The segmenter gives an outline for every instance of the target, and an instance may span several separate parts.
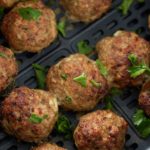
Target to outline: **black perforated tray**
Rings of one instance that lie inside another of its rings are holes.
[[[42,51],[41,53],[37,54],[32,54],[28,53],[18,54],[16,56],[20,64],[20,71],[18,76],[16,80],[16,87],[20,86],[25,85],[32,88],[36,88],[36,82],[35,78],[34,71],[31,65],[33,63],[37,63],[43,65],[41,66],[49,67],[52,65],[57,63],[58,61],[72,53],[77,53],[77,48],[76,46],[79,40],[86,40],[91,44],[89,45],[95,46],[96,42],[106,36],[111,35],[116,31],[120,29],[124,29],[130,31],[140,31],[140,35],[150,41],[150,33],[147,26],[148,22],[147,21],[148,14],[150,14],[150,0],[145,0],[145,3],[134,3],[129,12],[127,16],[122,16],[122,14],[118,11],[118,7],[122,0],[113,0],[113,5],[111,10],[101,19],[93,23],[86,25],[87,24],[77,23],[73,24],[72,30],[68,30],[67,37],[58,36],[57,40],[50,46]],[[117,112],[123,116],[128,122],[130,126],[129,127],[128,132],[126,136],[126,140],[125,149],[128,150],[146,150],[150,149],[150,138],[144,139],[141,138],[132,123],[131,119],[134,112],[136,108],[137,104],[138,93],[139,93],[138,89],[128,88],[124,90],[124,91],[122,96],[115,97],[113,102]],[[17,142],[16,138],[10,137],[1,130],[0,131],[0,150],[29,150],[32,144],[21,142]],[[54,142],[61,146],[65,147],[69,150],[74,150],[76,149],[73,142],[74,141],[64,140],[63,136],[57,135],[54,133],[52,133],[49,138],[49,140]],[[65,113],[70,119],[72,124],[75,126],[77,122],[76,115],[70,112]],[[7,45],[2,37],[0,40],[1,44]],[[53,6],[53,9],[58,10],[58,3]],[[58,20],[63,14],[57,14]],[[101,104],[95,109],[102,108]],[[95,55],[91,57],[94,59],[97,57]],[[49,3],[47,0],[45,3]]]

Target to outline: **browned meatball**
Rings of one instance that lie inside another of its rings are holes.
[[[66,10],[70,18],[71,19],[75,21],[87,22],[91,22],[99,18],[105,13],[106,13],[111,6],[112,0],[61,0],[61,2],[63,6]]]
[[[15,79],[16,76],[18,72],[18,66],[14,55],[12,51],[9,49],[2,46],[0,46],[0,92],[4,91]]]
[[[22,51],[35,52],[39,52],[44,48],[48,46],[49,44],[53,42],[57,35],[56,24],[55,15],[53,11],[45,6],[42,2],[38,1],[25,1],[23,2],[19,2],[4,18],[2,24],[2,31],[9,44],[17,53],[17,51],[24,52]]]
[[[42,144],[32,149],[33,150],[67,150],[61,147],[59,147],[56,145],[47,143],[43,143],[45,144]]]
[[[0,7],[2,7],[6,8],[11,7],[17,2],[19,1],[17,0],[0,0]]]
[[[54,93],[57,97],[58,101],[62,107],[68,110],[79,111],[85,111],[93,109],[99,101],[100,99],[104,97],[107,92],[107,82],[105,78],[101,75],[94,61],[89,59],[89,58],[84,55],[80,54],[74,54],[70,56],[66,58],[65,58],[55,65],[50,68],[47,77],[47,84],[48,90]]]
[[[75,143],[78,149],[79,150],[122,150],[124,145],[125,139],[125,135],[127,131],[127,128],[128,126],[126,122],[122,117],[118,116],[114,113],[108,110],[98,110],[98,111],[87,114],[81,117],[78,125],[74,132],[74,137]]]
[[[51,131],[52,130],[57,119],[58,111],[57,102],[55,96],[54,96],[48,92],[40,90],[28,89],[30,88],[25,87],[21,87],[13,90],[11,94],[2,102],[1,110],[1,114],[2,118],[1,120],[2,126],[7,133],[14,136],[18,139],[29,142],[39,142],[48,136]]]
[[[140,93],[139,98],[139,104],[140,106],[149,117],[150,117],[150,80],[148,81],[143,85],[142,90]]]
[[[104,65],[107,69],[108,70],[108,74],[107,78],[110,85],[111,86],[117,87],[119,88],[123,88],[129,85],[135,86],[142,85],[142,84],[145,80],[145,75],[140,76],[134,79],[130,77],[130,74],[128,70],[131,65],[131,64],[128,58],[130,54],[133,54],[137,56],[139,62],[142,63],[143,61],[148,65],[149,65],[150,47],[149,43],[145,40],[137,35],[136,33],[124,31],[119,31],[115,33],[113,37],[107,37],[98,42],[96,47],[99,57],[99,58]]]

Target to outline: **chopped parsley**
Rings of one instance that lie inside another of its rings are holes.
[[[0,57],[4,58],[8,58],[8,57],[5,53],[1,52],[0,53]]]
[[[65,100],[66,100],[67,103],[71,103],[72,102],[72,98],[70,96],[66,96]]]
[[[39,19],[39,18],[42,14],[43,13],[39,10],[35,8],[29,7],[25,7],[27,8],[20,8],[18,9],[19,13],[19,14],[23,19],[28,20],[35,20],[35,21]]]
[[[86,55],[90,54],[93,49],[88,43],[89,42],[83,40],[77,43],[77,48],[80,54],[85,54]]]
[[[134,78],[135,78],[146,72],[149,73],[150,73],[150,69],[144,62],[140,63],[138,63],[138,59],[136,55],[134,54],[130,54],[128,57],[129,61],[130,61],[132,66],[130,68],[129,66],[128,72],[129,72],[131,77]]]
[[[61,77],[63,80],[67,80],[68,76],[67,74],[63,73],[62,72]]]
[[[83,87],[86,87],[87,85],[86,80],[87,82],[87,78],[85,74],[83,72],[80,76],[73,78],[74,81],[78,83]]]
[[[97,59],[96,62],[96,64],[101,74],[106,77],[108,74],[107,68],[103,65],[101,61]]]
[[[59,21],[57,25],[57,28],[61,35],[64,37],[66,36],[66,21],[67,20],[63,19]]]
[[[47,70],[45,68],[38,64],[32,64],[32,66],[34,69],[37,81],[38,87],[40,89],[45,89],[45,85],[46,83],[45,82]]]
[[[93,86],[98,88],[101,87],[101,83],[96,82],[93,78],[91,81],[90,81]]]
[[[36,124],[43,122],[47,117],[48,119],[48,115],[44,115],[43,117],[40,117],[35,114],[31,114],[30,119],[29,117],[29,121],[35,124]]]
[[[113,111],[114,109],[112,101],[112,97],[109,95],[104,98],[104,102],[105,104],[104,109],[108,109]]]
[[[150,120],[147,116],[146,118],[144,111],[140,109],[138,109],[133,116],[132,120],[133,122],[133,123],[140,134],[143,138],[147,138],[150,134]]]

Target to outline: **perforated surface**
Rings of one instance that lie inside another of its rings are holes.
[[[81,23],[77,23],[72,26],[68,31],[67,36],[64,38],[60,36],[57,39],[51,46],[45,49],[39,54],[31,54],[27,53],[21,54],[17,54],[16,56],[20,63],[20,72],[16,80],[16,86],[20,86],[25,85],[32,88],[36,88],[36,83],[33,69],[31,65],[33,63],[37,63],[43,66],[48,67],[56,63],[63,58],[71,54],[77,52],[77,48],[76,46],[78,41],[83,40],[87,40],[93,47],[96,43],[96,42],[104,37],[112,34],[119,29],[123,29],[131,31],[140,31],[140,35],[150,41],[150,33],[147,27],[147,17],[150,12],[150,0],[145,0],[144,4],[135,3],[130,10],[129,14],[126,16],[122,16],[122,14],[118,12],[117,8],[121,1],[122,0],[114,0],[112,8],[103,18],[91,24],[87,25]],[[137,132],[132,123],[131,118],[136,108],[137,103],[137,99],[139,91],[136,89],[127,88],[121,97],[114,97],[114,105],[118,113],[125,117],[128,122],[130,126],[127,133],[126,137],[126,141],[125,150],[146,150],[150,149],[150,138],[146,139],[142,139]],[[10,137],[1,131],[0,132],[0,150],[29,150],[32,144],[25,143],[21,142],[17,142],[14,138]],[[65,141],[62,136],[58,136],[53,132],[48,139],[55,142],[61,146],[65,147],[69,150],[75,150],[73,141]],[[77,122],[76,114],[69,113],[65,114],[69,117],[74,127]],[[0,41],[4,45],[8,44],[2,39]],[[104,107],[100,103],[96,109]],[[58,14],[59,19],[63,14]],[[53,8],[57,10],[57,4]],[[92,58],[96,58],[95,54]],[[45,2],[48,3],[48,1]]]

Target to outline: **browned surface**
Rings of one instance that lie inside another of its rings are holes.
[[[32,149],[33,150],[67,150],[61,147],[59,147],[56,145],[47,143],[43,143],[45,144],[42,144]]]
[[[30,89],[26,87],[19,87],[21,88],[14,89],[10,95],[2,102],[1,111],[2,120],[1,122],[4,129],[8,134],[12,135],[21,140],[31,142],[38,142],[47,137],[53,128],[54,125],[57,119],[58,111],[57,105],[56,98],[47,92],[40,90],[36,90]],[[36,124],[30,121],[29,119],[31,115],[31,114],[35,114],[40,117],[44,117],[42,116],[47,115],[49,116],[41,122]]]
[[[7,86],[10,86],[8,85],[12,83],[15,78],[18,72],[18,66],[15,58],[13,53],[10,49],[6,48],[5,48],[2,46],[0,46],[0,53],[3,53],[1,54],[6,56],[6,58],[1,56],[0,57],[0,92],[1,92],[7,88]]]
[[[95,20],[99,18],[105,13],[107,12],[107,11],[111,6],[111,4],[112,0],[61,0],[61,2],[65,9],[66,9],[69,16],[72,20],[86,22],[90,22]]]
[[[142,90],[140,93],[139,98],[139,104],[140,106],[149,117],[150,117],[150,80],[148,81],[143,85]]]
[[[141,76],[135,79],[131,78],[129,73],[128,70],[129,66],[131,65],[128,59],[129,54],[135,54],[138,58],[140,63],[144,62],[143,61],[147,64],[149,64],[149,60],[150,60],[149,56],[150,52],[150,46],[148,42],[133,32],[119,31],[112,37],[107,37],[98,42],[96,47],[97,51],[99,54],[99,58],[102,62],[107,68],[109,72],[108,79],[110,86],[121,87],[121,88],[126,86],[129,85],[137,86],[142,84],[145,80],[145,76]]]
[[[87,57],[83,55],[79,54],[75,54],[61,60],[58,64],[57,64],[51,67],[49,70],[47,77],[47,84],[48,90],[55,94],[57,97],[58,101],[63,108],[76,111],[84,111],[93,109],[99,101],[100,99],[104,97],[107,92],[108,89],[107,82],[104,78],[100,73],[94,62]],[[78,83],[73,80],[76,77],[80,76],[83,72],[87,77],[87,87],[83,87]],[[91,83],[92,78],[93,79],[102,85],[99,87],[94,87]],[[62,79],[60,75],[65,74],[68,76],[67,80]],[[66,100],[66,96],[70,96],[72,99],[71,103]]]
[[[43,3],[35,1],[27,1],[25,2],[21,2],[16,5],[4,18],[2,24],[2,31],[5,37],[8,41],[9,45],[16,51],[21,51],[38,52],[42,50],[42,49],[46,47],[52,42],[53,42],[57,35],[56,24],[55,16],[54,12],[50,9],[43,5]],[[38,20],[27,20],[22,18],[18,12],[18,9],[21,8],[27,8],[25,7],[30,7],[38,9],[42,14],[39,18]]]
[[[118,116],[114,113],[108,110],[106,111],[102,110],[98,110],[98,111],[91,113],[85,115],[81,117],[78,125],[76,129],[75,128],[74,137],[75,143],[78,149],[79,150],[122,150],[124,145],[125,139],[125,135],[127,130],[127,126],[128,126],[126,122],[123,118]]]
[[[6,8],[11,7],[17,2],[19,1],[17,0],[0,0],[0,7],[2,7]]]

